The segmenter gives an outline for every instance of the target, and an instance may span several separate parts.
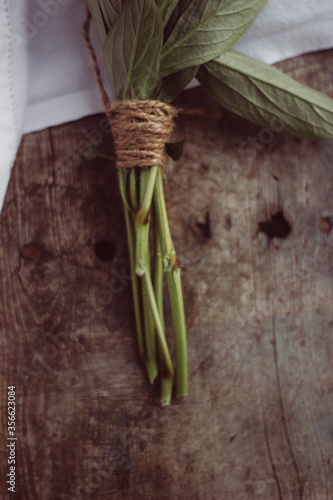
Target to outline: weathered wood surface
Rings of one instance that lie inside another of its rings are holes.
[[[118,193],[115,169],[105,161],[88,163],[76,156],[91,140],[110,139],[101,114],[25,136],[13,170],[1,218],[1,354],[2,470],[7,474],[6,386],[16,385],[17,401],[16,495],[9,494],[3,478],[0,497],[24,500],[90,499],[209,500],[284,499],[325,500],[333,498],[333,344],[333,272],[331,219],[333,215],[333,141],[300,140],[257,127],[225,112],[219,120],[180,115],[175,135],[187,139],[185,156],[177,163],[168,165],[166,191],[174,240],[182,266],[188,330],[190,395],[163,409],[156,404],[157,391],[150,387],[136,354],[123,215]],[[284,70],[333,97],[333,51],[301,57],[278,65]],[[268,241],[265,235],[257,232],[257,224],[281,208],[293,230],[285,240]],[[197,89],[184,94],[179,103],[184,106],[216,110],[216,106]],[[210,218],[211,236],[204,226],[207,212]]]

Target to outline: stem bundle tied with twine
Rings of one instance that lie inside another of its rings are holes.
[[[89,11],[84,26],[84,35],[94,66],[97,82],[113,132],[116,165],[119,170],[119,186],[124,207],[132,280],[132,290],[139,354],[147,369],[149,379],[151,383],[159,376],[161,385],[160,400],[163,404],[170,404],[175,377],[177,396],[187,395],[187,356],[185,319],[179,266],[169,228],[163,189],[163,179],[162,170],[167,156],[165,144],[169,143],[173,128],[173,119],[178,113],[173,106],[155,99],[140,99],[136,98],[124,99],[111,104],[103,86],[95,53],[90,40],[89,31],[91,15]],[[174,368],[166,338],[163,305],[163,278],[165,274],[169,292],[175,343],[176,371]],[[150,237],[151,215],[153,211],[154,254],[151,260]]]
[[[119,169],[120,191],[124,205],[132,276],[132,288],[138,343],[140,356],[147,368],[149,379],[152,383],[159,374],[161,383],[160,401],[165,404],[170,404],[173,385],[174,369],[166,339],[164,322],[163,299],[163,276],[165,272],[169,291],[174,330],[176,363],[176,385],[177,395],[182,396],[187,394],[187,359],[185,317],[180,279],[180,270],[169,228],[163,190],[162,168],[166,159],[166,151],[165,144],[170,140],[176,111],[171,105],[154,100],[144,100],[132,99],[118,102],[109,106],[107,112],[113,129],[116,157],[116,164]],[[154,217],[154,255],[153,259],[154,271],[152,272],[149,232],[152,208]]]

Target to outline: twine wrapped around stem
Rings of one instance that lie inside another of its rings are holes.
[[[154,165],[163,166],[166,158],[165,143],[169,142],[173,127],[173,119],[177,113],[176,109],[169,104],[156,100],[146,100],[132,99],[117,102],[109,105],[106,110],[112,126],[116,155],[116,165],[120,168],[148,167]]]

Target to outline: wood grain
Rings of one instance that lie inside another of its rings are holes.
[[[157,403],[158,389],[150,387],[136,352],[124,224],[115,168],[106,161],[87,162],[80,155],[90,144],[103,142],[112,152],[112,139],[102,114],[24,136],[12,173],[0,221],[1,351],[2,471],[7,474],[7,385],[15,385],[17,410],[16,494],[9,494],[4,479],[1,484],[1,497],[25,500],[123,499],[148,500],[265,500],[327,500],[333,496],[333,380],[332,373],[333,293],[332,224],[333,210],[333,141],[298,140],[254,125],[223,111],[220,120],[185,115],[178,118],[175,138],[186,138],[186,151],[179,163],[168,164],[166,190],[170,221],[179,259],[182,264],[189,347],[190,395],[163,409]],[[333,97],[333,50],[279,63],[281,70]],[[269,239],[258,230],[258,223],[266,221],[280,209],[293,228],[286,239]],[[198,88],[181,95],[178,105],[216,111],[216,106]]]

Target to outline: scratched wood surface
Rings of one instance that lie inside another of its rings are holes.
[[[7,385],[16,385],[16,494],[9,494],[2,478],[1,497],[25,500],[111,499],[116,500],[213,500],[280,499],[327,500],[333,497],[333,310],[333,233],[331,229],[333,213],[333,142],[293,139],[271,129],[263,129],[223,111],[219,119],[180,115],[174,136],[186,139],[186,151],[180,162],[168,165],[166,190],[172,231],[182,268],[188,332],[190,395],[163,409],[157,403],[158,390],[150,386],[136,354],[124,225],[115,169],[106,161],[87,162],[79,155],[92,143],[110,143],[110,133],[102,114],[24,136],[14,167],[1,216],[0,274],[1,278],[1,401],[2,423],[1,468],[8,474],[6,415]],[[281,69],[333,97],[333,50],[289,60],[278,65]],[[178,105],[216,111],[216,106],[198,88],[183,94]],[[273,239],[258,230],[258,222],[266,233],[287,236]],[[266,222],[278,212],[277,223]]]

